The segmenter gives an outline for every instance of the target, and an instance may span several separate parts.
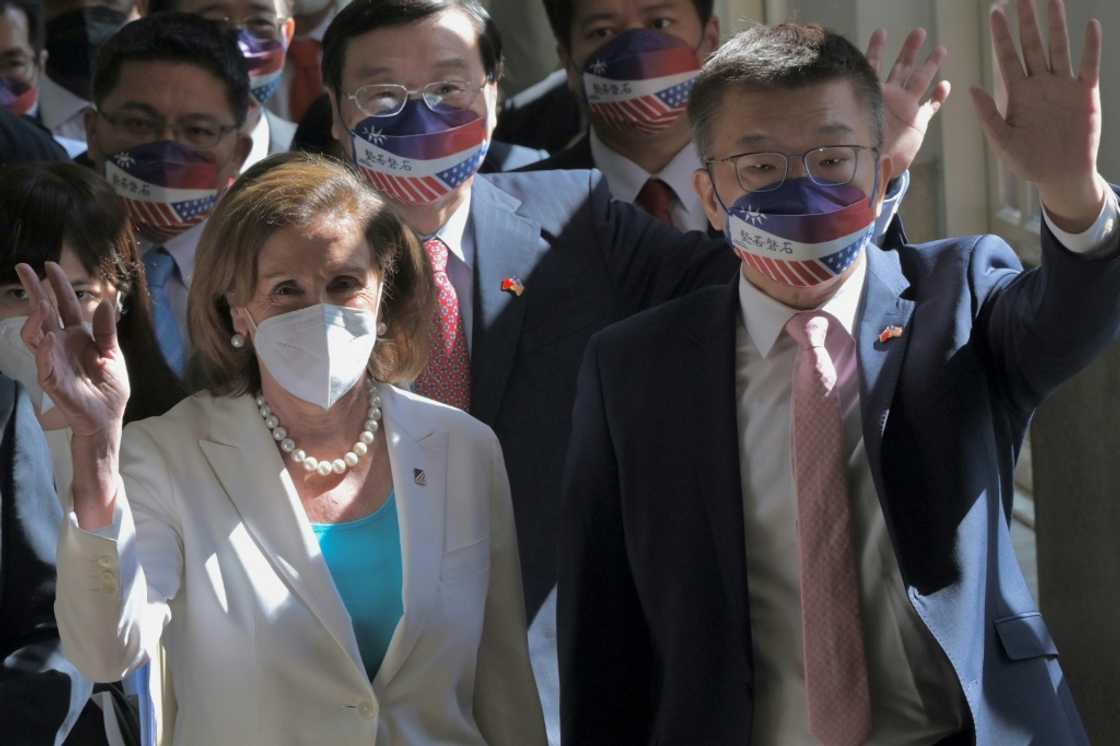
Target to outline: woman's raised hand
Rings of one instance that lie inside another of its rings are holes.
[[[84,325],[78,300],[64,272],[57,263],[46,262],[46,275],[53,293],[49,293],[28,264],[18,264],[16,269],[32,308],[22,331],[22,340],[36,357],[39,384],[60,410],[75,436],[95,438],[104,435],[111,441],[118,441],[130,389],[126,364],[116,336],[116,310],[110,300],[103,300],[96,310],[91,330]]]

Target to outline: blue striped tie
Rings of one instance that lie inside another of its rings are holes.
[[[154,328],[158,343],[170,367],[179,375],[183,375],[186,355],[184,339],[171,305],[167,284],[170,278],[178,275],[178,269],[174,259],[162,246],[148,250],[143,257],[152,303]]]

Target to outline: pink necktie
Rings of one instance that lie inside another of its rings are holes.
[[[432,352],[426,367],[414,384],[416,392],[427,397],[469,412],[471,394],[470,361],[464,326],[460,312],[458,297],[447,273],[449,249],[439,238],[427,240],[424,246],[432,266],[438,301],[437,316],[433,324]]]
[[[672,225],[671,214],[671,205],[674,194],[670,186],[662,180],[657,178],[649,178],[636,197],[635,203],[660,221],[668,225]]]
[[[865,742],[871,728],[870,699],[860,611],[859,582],[854,548],[852,511],[846,483],[846,457],[840,383],[833,359],[839,359],[844,345],[855,344],[837,320],[819,310],[796,314],[786,325],[786,330],[799,346],[794,372],[792,406],[792,457],[798,507],[804,659],[810,731],[825,746],[858,746]],[[834,355],[824,346],[831,335]],[[854,364],[842,373],[854,375]]]

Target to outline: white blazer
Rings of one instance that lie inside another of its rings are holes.
[[[94,534],[80,529],[72,512],[59,542],[56,613],[65,651],[83,673],[97,680],[117,680],[146,660],[163,636],[179,706],[173,742],[177,746],[274,746],[288,744],[344,746],[464,745],[529,746],[545,743],[542,714],[528,657],[519,561],[508,485],[499,443],[490,429],[467,414],[388,386],[382,386],[384,425],[397,500],[403,558],[403,613],[375,681],[368,681],[349,616],[335,588],[292,481],[251,397],[225,398],[196,394],[163,416],[131,424],[124,433],[120,470],[124,480],[113,525]]]

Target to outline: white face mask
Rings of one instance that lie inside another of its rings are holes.
[[[36,410],[41,415],[54,407],[53,402],[42,390],[37,380],[37,365],[34,355],[25,345],[20,335],[22,328],[27,320],[28,316],[17,316],[0,320],[0,372],[21,384],[31,398]]]
[[[326,304],[320,304],[271,317],[256,325],[253,343],[260,361],[276,381],[293,396],[324,409],[329,409],[361,380],[367,369],[376,340],[377,316],[370,311]]]

